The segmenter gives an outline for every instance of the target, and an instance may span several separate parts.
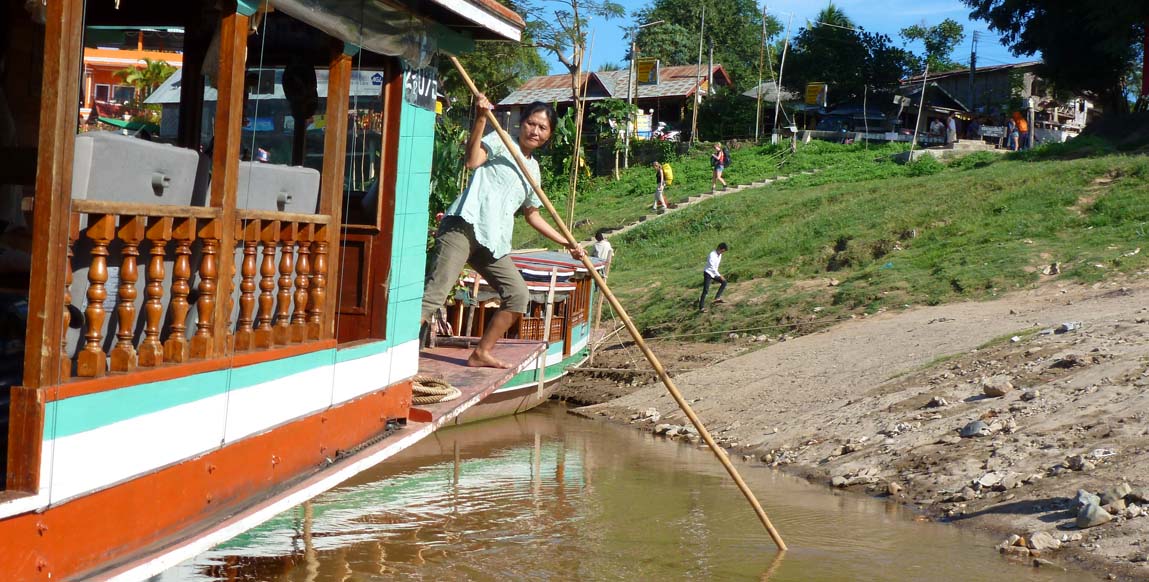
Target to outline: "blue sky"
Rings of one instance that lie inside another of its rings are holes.
[[[947,18],[952,18],[966,27],[966,39],[954,50],[953,59],[968,64],[973,30],[981,31],[981,39],[978,44],[978,62],[981,67],[1030,60],[1028,57],[1014,58],[982,21],[970,21],[968,8],[958,0],[835,0],[834,4],[844,11],[855,23],[869,31],[888,34],[899,46],[903,42],[897,33],[901,28],[922,22],[932,26]],[[590,68],[597,69],[603,63],[623,63],[628,44],[620,27],[632,21],[629,14],[635,10],[650,4],[650,0],[618,0],[628,10],[627,18],[608,21],[595,20],[591,22],[594,43],[590,48]],[[765,0],[769,12],[784,25],[793,12],[792,37],[827,4],[825,0]],[[553,75],[566,71],[551,55],[543,55],[551,65]],[[920,43],[913,43],[908,46],[917,53],[925,52]]]

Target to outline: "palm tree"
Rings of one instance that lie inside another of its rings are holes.
[[[846,28],[854,28],[855,25],[845,13],[831,1],[827,6],[818,13],[816,20],[821,23]]]
[[[113,75],[136,89],[136,101],[142,103],[154,89],[161,84],[176,71],[175,67],[163,60],[153,60],[145,58],[143,66],[132,66],[116,71]]]

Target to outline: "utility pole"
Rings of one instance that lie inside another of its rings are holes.
[[[713,53],[714,44],[712,37],[709,40],[708,62],[707,83],[707,96],[713,95],[713,66],[714,68]]]
[[[973,31],[971,47],[971,52],[969,72],[969,95],[968,104],[972,112],[976,110],[975,85],[975,79],[977,56],[977,46],[979,31]]]
[[[628,109],[625,129],[623,134],[624,138],[624,150],[623,165],[624,169],[629,167],[629,145],[631,138],[631,130],[633,123],[633,114],[630,109],[632,103],[632,91],[636,83],[636,72],[637,50],[636,41],[637,31],[635,31],[631,46],[631,56],[630,71],[628,75],[627,100]]]
[[[917,116],[911,145],[909,161],[913,162],[913,152],[916,146],[923,108],[926,97],[928,74],[929,70],[927,61],[923,76],[922,88],[919,101],[919,110]]]
[[[778,130],[778,119],[782,94],[781,86],[786,54],[787,56],[790,35],[790,31],[793,18],[793,13],[791,13],[788,21],[782,56],[781,57],[776,89],[776,100],[773,124],[772,135],[778,135],[780,141],[780,133]],[[772,138],[772,143],[775,143],[775,138]]]
[[[705,27],[705,4],[703,4],[702,9],[699,42],[699,50],[696,71],[696,85],[694,95],[694,102],[690,142],[692,146],[697,140],[697,128],[698,110],[700,105],[701,73],[701,67],[703,46],[703,42]]]
[[[760,136],[762,97],[762,84],[766,34],[766,5],[763,5],[762,14],[762,23],[760,45],[760,55],[758,67],[757,94],[755,128],[755,142],[759,142]]]

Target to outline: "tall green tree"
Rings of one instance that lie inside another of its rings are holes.
[[[925,48],[925,56],[921,59],[915,59],[913,69],[920,69],[928,63],[930,71],[939,72],[960,69],[965,66],[950,59],[954,49],[965,40],[964,26],[952,19],[947,18],[935,26],[928,26],[925,22],[901,29],[899,36],[908,41],[921,41]]]
[[[637,44],[642,57],[657,57],[666,65],[695,64],[698,57],[699,36],[703,7],[705,5],[704,66],[708,58],[709,43],[713,40],[715,64],[722,64],[730,75],[736,87],[749,88],[756,83],[762,32],[762,12],[755,0],[653,0],[652,4],[635,12],[633,16],[637,24],[663,20],[661,24],[638,29]],[[773,16],[767,15],[766,24],[768,38],[781,33],[781,26]]]
[[[829,101],[837,102],[861,99],[865,92],[876,93],[891,92],[896,89],[901,78],[909,73],[912,57],[907,51],[894,45],[888,36],[869,32],[853,26],[849,18],[831,3],[816,18],[818,22],[812,22],[795,36],[785,68],[783,84],[801,94],[809,82],[824,82],[829,84]]]
[[[1003,41],[1017,57],[1040,54],[1043,64],[1040,73],[1060,89],[1093,94],[1107,112],[1126,112],[1128,108],[1124,85],[1137,63],[1138,45],[1143,39],[1145,23],[1149,21],[1149,2],[1140,1],[1082,2],[1078,0],[961,0],[972,9],[971,16],[986,21],[991,29],[1001,34]]]
[[[489,42],[477,42],[474,51],[461,55],[459,59],[480,90],[494,103],[503,99],[528,79],[548,73],[548,66],[531,42],[529,36],[524,35],[523,43]],[[470,103],[470,93],[449,61],[443,58],[439,66],[440,85],[452,102]]]

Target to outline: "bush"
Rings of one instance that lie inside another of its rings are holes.
[[[940,162],[932,155],[926,154],[906,164],[907,175],[914,177],[928,176],[939,173],[945,169],[944,165]]]

